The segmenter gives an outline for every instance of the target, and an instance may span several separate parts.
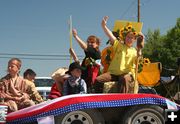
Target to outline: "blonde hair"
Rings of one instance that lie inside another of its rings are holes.
[[[22,62],[19,58],[11,58],[8,62],[8,63],[12,63],[13,61],[17,61],[17,62],[16,66],[18,67],[19,70],[21,68]]]

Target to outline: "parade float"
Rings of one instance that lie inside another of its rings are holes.
[[[110,83],[106,83],[104,87],[104,93],[96,94],[78,94],[65,96],[57,98],[52,100],[48,100],[42,103],[7,114],[7,106],[6,109],[1,109],[1,117],[2,123],[13,124],[70,124],[136,124],[134,123],[141,124],[145,123],[150,124],[164,124],[167,119],[167,110],[179,111],[179,105],[170,99],[172,98],[168,98],[159,95],[157,95],[161,93],[154,94],[151,92],[144,93],[140,92],[135,94],[129,94],[117,93],[117,90],[112,88],[117,88],[115,82],[109,86]],[[160,79],[160,75],[161,63],[145,63],[140,73],[137,73],[136,78],[139,82],[140,86],[149,87],[153,87],[158,84],[158,80]],[[114,56],[109,54],[107,52],[103,62],[106,62],[107,56],[108,55],[110,59]],[[175,80],[179,80],[178,74]],[[113,30],[118,31],[116,28]],[[136,64],[139,65],[139,63]]]

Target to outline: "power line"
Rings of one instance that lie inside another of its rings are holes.
[[[17,57],[20,59],[35,60],[46,60],[50,61],[57,60],[69,60],[70,59],[70,55],[69,58],[34,58],[30,57],[32,58],[26,57]],[[0,58],[9,59],[13,57],[11,57],[3,56],[2,58],[0,55]],[[83,60],[83,58],[79,58],[79,60]]]
[[[8,53],[0,53],[0,55],[13,56],[37,56],[50,57],[70,57],[70,55],[59,55],[55,54],[53,55],[54,54],[49,55],[51,54],[47,55],[49,54],[22,54],[16,53],[18,54]],[[82,55],[76,55],[79,57],[85,57]]]
[[[131,9],[134,4],[135,4],[136,0],[132,1],[130,5],[128,7],[123,13],[121,17],[122,18],[125,16],[130,9],[130,7]]]
[[[52,55],[48,54],[23,54],[15,53],[17,54],[11,53],[0,53],[0,58],[8,59],[16,57],[20,59],[35,60],[42,60],[55,61],[62,60],[60,61],[64,60],[68,60],[70,59],[70,55],[64,55],[50,54]],[[78,55],[79,60],[83,60],[84,56],[82,55]]]
[[[125,18],[123,17],[131,10],[133,12],[134,12],[132,16],[132,17],[129,18],[135,18],[139,15],[137,15],[137,11],[135,10],[137,7],[137,3],[134,3],[138,1],[137,0],[133,0],[135,1],[132,1],[125,11],[123,13],[121,17],[121,18]],[[147,1],[142,1],[140,4],[141,7],[146,5],[150,2],[152,1],[150,0],[145,0]]]

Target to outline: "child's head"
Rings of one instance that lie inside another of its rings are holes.
[[[32,69],[28,69],[23,73],[23,77],[28,80],[30,81],[34,81],[36,76],[36,74]]]
[[[100,39],[97,37],[93,35],[89,36],[87,39],[87,43],[88,47],[90,47],[94,48],[99,49],[100,43]]]
[[[134,32],[128,32],[125,38],[125,41],[124,41],[127,46],[130,47],[131,47],[136,40],[136,34],[135,36]]]
[[[63,68],[60,68],[54,72],[53,73],[51,76],[54,81],[57,82],[63,83],[69,76],[68,74],[64,74],[69,70],[65,67],[61,67]]]
[[[8,71],[11,76],[13,76],[19,73],[21,66],[22,63],[20,59],[16,58],[13,58],[9,60],[8,63]]]
[[[81,78],[82,68],[79,63],[80,62],[74,62],[70,64],[69,69],[67,73],[68,73],[73,76],[79,78],[80,76]]]
[[[119,32],[119,34],[120,40],[124,41],[125,44],[129,47],[131,47],[136,40],[137,38],[137,34],[138,34],[133,26],[130,22],[128,22],[125,27],[124,27],[119,30],[118,28],[117,32]]]

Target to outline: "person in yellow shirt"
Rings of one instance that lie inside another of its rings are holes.
[[[135,76],[135,70],[136,64],[137,52],[136,48],[133,47],[133,44],[136,42],[137,36],[136,32],[133,30],[128,31],[124,37],[123,39],[120,39],[121,41],[118,40],[109,29],[106,24],[109,17],[107,16],[106,15],[103,19],[101,24],[103,29],[105,33],[108,37],[111,45],[112,45],[114,53],[114,56],[112,60],[106,73],[105,73],[101,75],[96,78],[95,88],[96,92],[103,92],[98,90],[101,90],[103,88],[99,89],[98,89],[100,84],[111,81],[118,81],[119,91],[121,93],[134,93],[134,89],[135,81],[134,82]]]

